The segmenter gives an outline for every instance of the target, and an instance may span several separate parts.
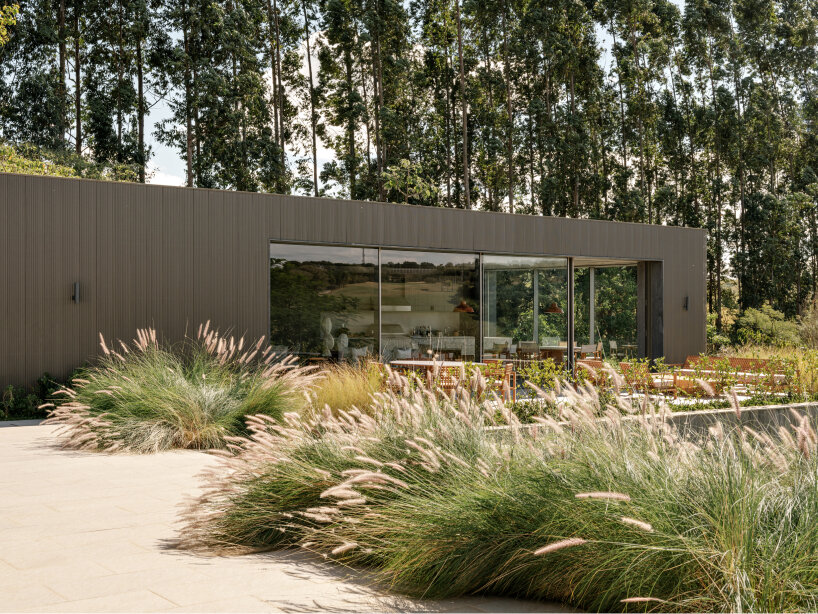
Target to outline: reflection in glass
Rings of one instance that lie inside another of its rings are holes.
[[[474,254],[381,250],[382,312],[382,341],[381,353],[384,360],[439,357],[445,359],[460,358],[470,360],[475,359],[478,330],[478,283],[479,257]]]
[[[378,249],[270,243],[270,343],[281,351],[289,351],[303,358],[323,357],[344,360],[354,360],[378,353]]]
[[[577,268],[575,272],[575,337],[578,344],[596,344],[601,342],[604,356],[615,358],[622,358],[635,355],[637,348],[637,268],[633,265],[627,266],[601,266]],[[592,276],[594,292],[591,296],[591,280]]]
[[[566,314],[568,286],[567,279],[567,258],[550,258],[485,255],[483,261],[484,280],[483,287],[483,352],[486,359],[502,357],[519,358],[529,358],[551,357],[561,362],[567,349],[567,318]]]
[[[637,352],[637,266],[618,266],[595,269],[595,324],[596,339],[603,342],[606,355],[623,358],[635,356]],[[611,341],[615,342],[615,347],[611,347]]]

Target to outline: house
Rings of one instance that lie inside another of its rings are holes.
[[[98,354],[99,333],[107,339],[131,339],[138,327],[154,326],[167,340],[179,341],[208,319],[215,326],[252,339],[266,335],[272,344],[307,359],[355,360],[369,355],[390,359],[438,355],[477,360],[488,357],[546,355],[572,360],[574,344],[602,344],[603,353],[644,356],[679,362],[706,349],[706,232],[696,229],[591,220],[570,219],[271,194],[258,194],[0,173],[0,385],[30,383],[45,371],[61,377]]]

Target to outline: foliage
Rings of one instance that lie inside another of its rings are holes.
[[[679,5],[666,0],[577,2],[557,0],[546,9],[534,1],[446,2],[370,2],[359,0],[241,0],[224,4],[192,0],[104,3],[66,0],[64,12],[43,0],[25,1],[0,55],[0,135],[9,142],[82,155],[104,166],[134,166],[141,182],[151,153],[147,134],[175,150],[184,162],[188,185],[248,190],[338,195],[358,199],[695,227],[707,229],[707,303],[719,334],[725,334],[723,306],[762,309],[764,303],[792,318],[818,288],[818,107],[813,96],[818,78],[818,17],[807,0],[750,4],[743,0],[709,3],[687,0]],[[620,325],[633,310],[611,298],[604,301],[618,327],[599,336],[619,341],[627,330]],[[168,110],[151,125],[159,100],[167,101]],[[319,150],[331,152],[319,169]],[[543,326],[557,328],[558,320],[545,318]]]
[[[785,315],[766,303],[758,309],[750,308],[746,310],[735,320],[735,336],[741,344],[767,344],[777,346],[797,346],[800,342],[799,332],[797,323],[786,319]]]
[[[554,360],[549,358],[549,359],[527,362],[518,369],[518,377],[524,381],[542,390],[553,390],[559,381],[566,379],[568,373],[565,365],[561,364],[557,365]]]
[[[24,144],[13,147],[0,141],[0,172],[69,177],[79,177],[95,179],[126,181],[137,181],[137,170],[132,166],[121,164],[110,165],[88,161],[84,158],[65,151],[55,151],[45,150]]]
[[[167,347],[158,342],[155,330],[139,330],[136,339],[129,345],[119,342],[120,347],[108,348],[101,336],[104,355],[96,365],[80,371],[68,387],[61,388],[56,394],[65,398],[52,406],[48,423],[64,426],[64,443],[67,447],[96,450],[119,450],[146,453],[173,448],[209,449],[225,447],[227,437],[246,432],[245,417],[257,414],[279,419],[286,413],[301,410],[306,402],[305,396],[315,376],[306,369],[294,366],[289,360],[281,361],[261,339],[256,344],[245,346],[244,340],[221,335],[207,324],[199,329],[197,336],[179,348]]]
[[[39,419],[47,418],[47,410],[40,407],[51,400],[53,395],[61,386],[47,373],[43,373],[31,389],[9,385],[3,390],[0,399],[0,420]]]
[[[738,407],[736,427],[717,425],[697,440],[683,438],[661,414],[624,421],[617,409],[609,411],[607,420],[595,420],[601,410],[593,396],[571,392],[560,416],[573,426],[568,430],[545,418],[537,435],[523,439],[514,420],[506,436],[477,427],[491,420],[485,409],[464,398],[456,403],[417,393],[407,396],[383,395],[376,420],[358,411],[344,417],[314,416],[281,428],[264,419],[252,419],[250,436],[239,443],[221,471],[210,475],[205,493],[186,513],[181,546],[202,551],[249,550],[301,546],[347,564],[368,565],[386,585],[432,599],[476,593],[559,600],[589,611],[618,611],[635,607],[663,611],[776,611],[815,610],[818,598],[814,580],[818,549],[811,513],[818,503],[816,435],[806,418],[795,422],[795,434],[760,434],[742,424]]]
[[[400,160],[394,165],[386,169],[383,174],[384,186],[387,190],[393,190],[402,196],[402,202],[407,205],[411,198],[412,202],[422,202],[432,199],[436,194],[437,189],[435,185],[430,183],[424,178],[422,166],[418,163],[404,158]]]
[[[731,356],[751,358],[770,359],[786,366],[787,370],[794,372],[793,379],[796,383],[796,389],[788,391],[795,396],[801,393],[808,395],[818,395],[818,350],[796,348],[789,346],[767,346],[754,344],[734,347],[725,354]]]
[[[707,349],[708,353],[716,353],[722,348],[730,345],[730,337],[720,332],[717,326],[717,314],[713,313],[709,313],[707,317],[707,327],[706,331],[707,337]]]
[[[16,24],[17,16],[20,8],[18,4],[0,6],[0,48],[7,43],[9,39],[8,29]]]
[[[810,348],[814,350],[818,348],[818,302],[814,301],[807,306],[807,308],[799,318],[800,336],[802,341]]]

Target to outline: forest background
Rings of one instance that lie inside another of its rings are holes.
[[[187,186],[320,195],[494,211],[700,227],[709,230],[707,295],[713,339],[738,334],[740,318],[792,319],[811,310],[818,280],[818,99],[818,2],[814,0],[688,0],[682,5],[665,0],[26,0],[13,5],[4,0],[0,20],[0,169],[143,181],[162,173],[151,160],[157,151],[175,151]]]

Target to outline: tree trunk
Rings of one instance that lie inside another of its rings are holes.
[[[74,11],[74,41],[75,97],[75,152],[79,157],[82,152],[82,129],[81,106],[81,67],[80,44],[80,32],[79,21],[80,1],[76,0]]]
[[[138,109],[138,146],[139,182],[145,183],[146,163],[146,158],[144,134],[145,107],[144,104],[144,80],[143,69],[142,46],[142,34],[139,32],[136,42],[136,54]]]
[[[495,107],[493,96],[493,90],[492,75],[493,67],[486,26],[482,28],[482,43],[487,76],[486,83],[484,87],[487,91],[488,95],[488,107],[493,114]],[[499,204],[495,205],[499,200],[497,193],[497,182],[492,180],[488,188],[488,211],[494,211],[499,210]],[[489,137],[489,142],[494,142],[494,122],[490,121],[487,127]]]
[[[313,74],[311,62],[310,37],[311,36],[306,4],[306,0],[302,0],[306,45],[309,86],[310,108],[310,118],[312,147],[313,169],[313,178],[314,196],[318,196],[317,148],[316,129],[317,120],[315,108],[315,94]]]
[[[451,208],[451,203],[452,187],[451,183],[452,177],[451,140],[452,111],[451,90],[449,79],[450,72],[451,72],[449,51],[447,47],[446,52],[446,71],[443,83],[446,95],[446,114],[444,126],[445,136],[446,158],[446,180],[447,184],[446,191],[446,206]]]
[[[350,49],[347,47],[344,51],[344,59],[346,76],[347,100],[349,115],[347,123],[347,138],[348,158],[346,166],[349,175],[350,199],[355,200],[357,196],[356,181],[356,177],[357,171],[356,167],[355,136],[355,122],[352,112],[352,107],[353,103],[352,96],[354,89],[353,63]]]
[[[465,76],[465,72],[463,50],[463,45],[462,26],[460,8],[460,0],[455,0],[459,64],[460,86],[460,90],[462,105],[462,126],[463,136],[462,141],[463,167],[464,206],[467,210],[471,208],[470,197],[469,176],[470,178],[468,154],[468,124]]]
[[[574,158],[571,165],[572,171],[572,205],[574,210],[572,213],[573,216],[579,216],[579,196],[578,171],[575,158]],[[576,112],[575,93],[575,84],[574,73],[572,69],[569,76],[570,101],[572,124],[572,131],[575,130],[575,121],[574,117]]]
[[[279,91],[277,85],[277,81],[278,67],[276,57],[277,39],[276,34],[274,9],[271,0],[267,0],[268,26],[270,47],[272,102],[273,109],[274,139],[278,148],[280,143],[279,124],[279,104],[278,99]]]
[[[67,96],[66,77],[66,32],[65,15],[66,13],[65,0],[60,0],[58,17],[59,59],[59,114],[60,130],[59,139],[60,143],[65,143],[67,117],[66,100]]]
[[[273,6],[275,29],[275,36],[276,42],[275,46],[278,81],[278,92],[279,112],[278,116],[280,141],[280,158],[282,170],[282,179],[286,169],[286,154],[285,152],[286,142],[283,123],[283,119],[285,102],[285,92],[282,79],[281,68],[279,14],[277,4],[277,0],[273,0]]]
[[[383,181],[383,174],[384,170],[383,166],[382,149],[380,127],[380,119],[382,98],[379,94],[378,63],[376,56],[376,52],[378,53],[376,40],[378,36],[378,32],[376,27],[375,39],[370,44],[373,87],[374,118],[375,134],[376,162],[378,201],[385,201]]]
[[[120,0],[117,3],[118,29],[118,43],[117,66],[117,92],[116,101],[117,107],[116,111],[117,121],[117,160],[123,163],[124,159],[122,149],[123,113],[121,95],[124,79],[124,42],[123,29],[124,25],[122,1]]]
[[[183,17],[184,24],[183,33],[183,38],[185,53],[184,84],[185,94],[186,147],[186,184],[189,188],[193,186],[193,137],[192,118],[191,81],[190,54],[190,48],[187,5],[183,5],[184,16]]]
[[[618,58],[616,58],[615,50],[617,42],[616,37],[616,32],[613,19],[611,15],[610,22],[610,30],[613,41],[612,53],[616,59],[617,65],[617,81],[619,98],[621,129],[621,150],[624,170],[627,171],[628,163],[628,159],[626,139],[626,129],[624,103],[624,96],[622,87],[621,70],[619,64]]]
[[[507,171],[508,179],[509,207],[509,212],[514,214],[514,190],[515,188],[513,134],[514,126],[512,102],[512,86],[510,70],[510,66],[508,42],[508,33],[507,14],[509,9],[508,4],[508,0],[506,0],[503,16],[504,44],[504,56],[507,105],[506,103],[507,121],[507,145],[508,167]]]

